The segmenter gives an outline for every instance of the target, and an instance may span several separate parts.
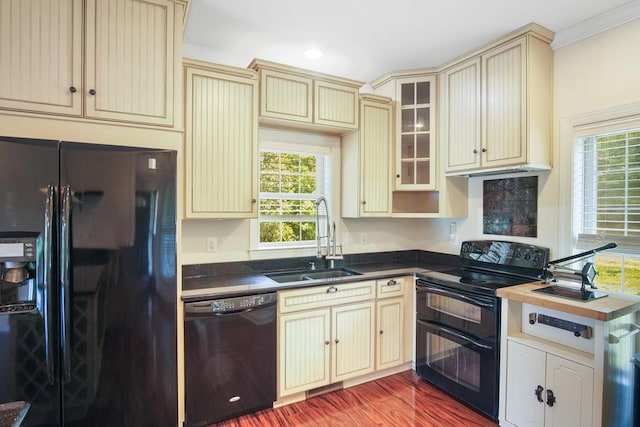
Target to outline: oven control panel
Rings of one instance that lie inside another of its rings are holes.
[[[485,240],[476,240],[462,242],[460,255],[462,258],[482,262],[513,267],[518,267],[536,269],[541,269],[545,267],[549,260],[549,256],[550,252],[548,248],[516,242]]]

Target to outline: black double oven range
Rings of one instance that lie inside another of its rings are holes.
[[[539,280],[549,260],[549,249],[515,242],[481,240],[483,241],[463,241],[460,252],[460,266],[442,271],[418,274],[416,285],[416,371],[420,377],[435,385],[493,420],[497,420],[498,412],[499,364],[500,346],[500,299],[496,295],[496,289]]]

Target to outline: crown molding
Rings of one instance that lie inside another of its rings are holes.
[[[566,46],[624,24],[640,18],[640,0],[634,0],[588,19],[561,31],[557,32],[551,46],[555,50]]]

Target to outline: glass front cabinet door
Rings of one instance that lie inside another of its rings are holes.
[[[435,92],[436,84],[434,76],[398,79],[396,90],[399,107],[397,111],[398,135],[396,151],[396,190],[432,190],[436,188],[435,183],[436,154],[434,150],[436,121],[435,114],[436,105]]]

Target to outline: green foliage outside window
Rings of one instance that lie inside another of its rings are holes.
[[[319,155],[270,151],[261,151],[260,158],[260,201],[259,205],[260,225],[260,243],[302,242],[315,240],[316,236],[315,214],[316,210],[314,202],[319,193],[318,188]]]

